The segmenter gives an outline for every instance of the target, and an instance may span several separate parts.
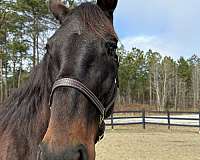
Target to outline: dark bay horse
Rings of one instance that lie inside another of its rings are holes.
[[[11,95],[0,108],[0,160],[95,160],[95,144],[104,131],[104,117],[108,117],[113,109],[117,83],[118,62],[116,53],[117,43],[117,38],[113,26],[113,12],[117,5],[117,0],[97,0],[97,4],[87,3],[83,3],[79,6],[73,9],[69,9],[59,0],[50,0],[49,4],[51,12],[59,21],[61,25],[54,35],[49,39],[46,47],[47,51],[42,61],[32,72],[28,81]]]

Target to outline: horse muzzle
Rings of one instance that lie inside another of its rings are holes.
[[[88,160],[88,155],[86,147],[84,145],[80,145],[74,148],[65,150],[64,152],[58,153],[54,153],[49,151],[47,145],[43,144],[40,144],[38,153],[37,158],[37,160]]]

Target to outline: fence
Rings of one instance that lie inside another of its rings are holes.
[[[195,127],[200,129],[200,112],[176,112],[162,111],[164,112],[158,111],[148,111],[142,110],[140,111],[118,111],[113,113],[106,121],[106,125],[112,127],[113,130],[114,128],[114,126],[131,125],[137,124],[141,124],[145,130],[147,124],[160,125],[167,125],[169,130],[171,126],[193,127]],[[131,116],[131,114],[135,114],[137,116]],[[156,115],[159,114],[159,116]]]

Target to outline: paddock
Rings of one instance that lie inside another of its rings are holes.
[[[118,126],[113,130],[107,127],[104,140],[97,144],[96,151],[96,159],[99,160],[200,160],[200,136],[198,128],[192,128],[172,127],[169,131],[166,126],[157,126],[149,125],[145,131],[142,127],[137,125],[138,126],[125,127],[127,126]]]

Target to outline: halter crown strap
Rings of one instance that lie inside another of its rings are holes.
[[[86,96],[98,109],[103,117],[101,118],[104,119],[105,113],[105,109],[103,105],[90,89],[87,88],[87,87],[77,80],[69,78],[63,78],[58,80],[54,83],[51,94],[50,95],[49,106],[51,106],[52,102],[52,100],[53,94],[56,88],[61,87],[69,87],[74,88],[78,90]]]

